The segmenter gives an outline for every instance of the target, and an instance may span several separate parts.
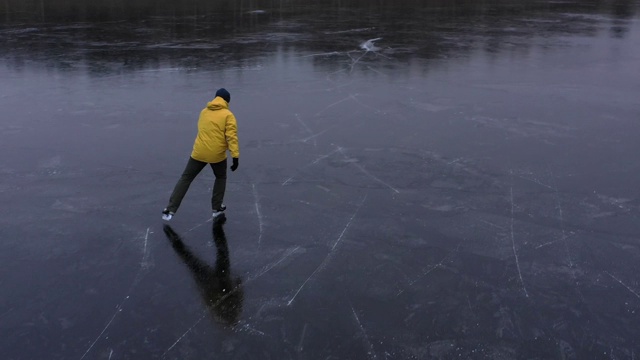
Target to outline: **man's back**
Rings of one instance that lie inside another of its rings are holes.
[[[201,111],[198,123],[198,133],[193,148],[191,156],[196,160],[208,163],[216,163],[226,159],[226,151],[230,149],[232,157],[239,158],[239,153],[237,135],[237,126],[235,117],[228,107],[228,102],[217,96],[214,100],[208,103],[206,108]]]

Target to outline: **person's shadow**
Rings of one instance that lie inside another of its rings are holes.
[[[223,226],[225,218],[214,222],[212,228],[213,239],[217,249],[217,259],[213,267],[199,259],[183,242],[181,238],[170,226],[165,224],[163,229],[174,249],[190,270],[205,303],[215,319],[228,326],[234,326],[238,321],[242,310],[244,294],[240,277],[233,279],[230,270],[229,252]]]

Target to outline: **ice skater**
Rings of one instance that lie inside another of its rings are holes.
[[[209,164],[213,171],[215,178],[211,200],[213,220],[222,215],[226,207],[223,203],[226,185],[227,163],[227,151],[231,153],[232,160],[231,171],[235,171],[239,164],[239,148],[237,132],[237,125],[235,117],[229,109],[230,94],[225,88],[219,88],[216,93],[214,99],[201,111],[198,122],[198,132],[194,143],[192,152],[186,166],[171,195],[167,206],[162,213],[162,220],[170,221],[178,209],[191,183],[204,167]]]

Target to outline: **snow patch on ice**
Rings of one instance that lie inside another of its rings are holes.
[[[375,45],[374,42],[379,40],[383,38],[373,38],[375,39],[371,39],[367,40],[360,45],[360,48],[366,51],[377,51],[381,49]]]

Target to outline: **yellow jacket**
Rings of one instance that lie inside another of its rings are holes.
[[[206,108],[201,111],[198,123],[198,133],[195,140],[191,157],[196,160],[209,163],[216,163],[225,160],[227,157],[226,151],[229,150],[233,158],[239,158],[239,149],[237,133],[237,125],[235,117],[228,107],[228,103],[220,97],[216,97],[215,99],[208,103]]]

